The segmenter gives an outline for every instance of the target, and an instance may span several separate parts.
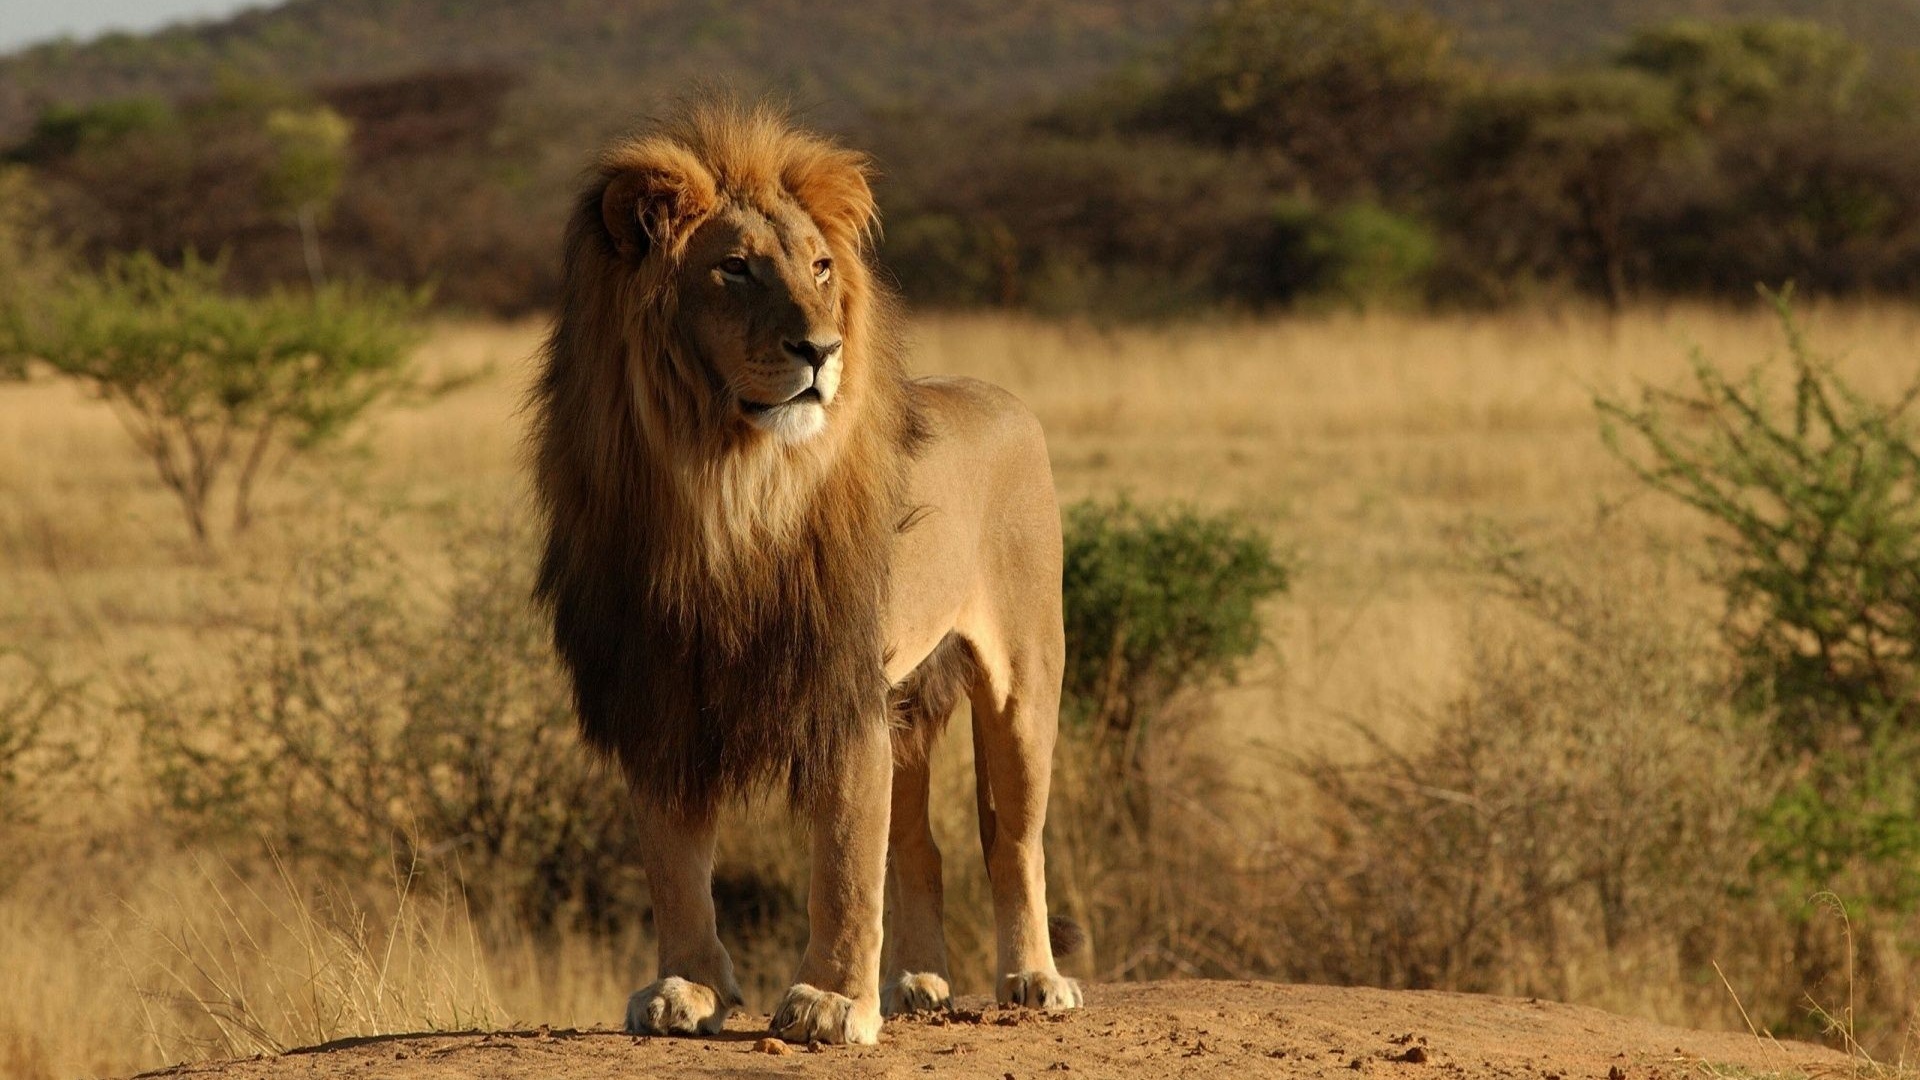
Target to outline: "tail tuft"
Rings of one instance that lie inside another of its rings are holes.
[[[1056,959],[1069,956],[1084,946],[1086,941],[1086,934],[1080,925],[1065,916],[1053,915],[1048,918],[1048,934],[1052,954]]]

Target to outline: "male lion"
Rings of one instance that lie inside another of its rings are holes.
[[[972,379],[907,377],[888,297],[870,263],[876,216],[866,157],[791,127],[773,111],[707,103],[606,152],[569,225],[561,306],[534,398],[536,483],[547,533],[537,595],[549,605],[586,741],[618,760],[636,796],[660,950],[659,979],[630,997],[626,1025],[634,1033],[716,1033],[742,997],[717,932],[710,882],[719,804],[778,781],[812,827],[809,944],[771,1025],[786,1040],[873,1043],[886,1014],[948,1004],[940,858],[928,825],[928,748],[963,692],[971,696],[981,834],[996,912],[1000,1001],[1053,1009],[1079,1006],[1080,989],[1056,970],[1046,911],[1042,839],[1064,653],[1059,518],[1043,436],[1035,419],[1008,393]],[[883,897],[889,888],[886,982],[881,986]]]

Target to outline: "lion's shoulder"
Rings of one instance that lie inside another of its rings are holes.
[[[972,378],[943,376],[913,379],[907,386],[916,411],[922,418],[925,438],[911,465],[910,486],[915,502],[941,506],[969,518],[1003,518],[1015,507],[1051,507],[1053,500],[1049,454],[1039,420],[1019,398],[1002,387]]]
[[[954,439],[981,446],[1028,443],[1043,439],[1039,420],[1015,394],[993,383],[965,376],[923,376],[908,381],[906,390],[916,412],[922,417],[931,439]]]

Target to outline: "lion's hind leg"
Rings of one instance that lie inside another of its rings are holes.
[[[743,1003],[729,956],[718,938],[711,886],[715,823],[690,821],[642,802],[638,815],[642,839],[642,855],[651,896],[659,953],[659,979],[629,997],[624,1028],[631,1034],[715,1034],[721,1031],[730,1012]]]
[[[942,860],[928,823],[929,773],[925,757],[895,763],[888,864],[888,900],[882,985],[882,1010],[886,1016],[950,1008],[949,971],[943,920]]]
[[[971,649],[956,635],[948,635],[894,692],[894,770],[888,856],[888,898],[882,988],[882,1013],[893,1015],[951,1008],[949,965],[944,928],[942,861],[929,820],[930,754],[976,671]]]

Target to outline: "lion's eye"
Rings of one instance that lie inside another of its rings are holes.
[[[722,273],[732,277],[744,278],[748,276],[749,270],[749,265],[746,259],[740,256],[731,256],[722,260],[718,267]]]
[[[816,282],[824,284],[831,276],[834,262],[829,258],[823,258],[816,261],[813,265]]]

